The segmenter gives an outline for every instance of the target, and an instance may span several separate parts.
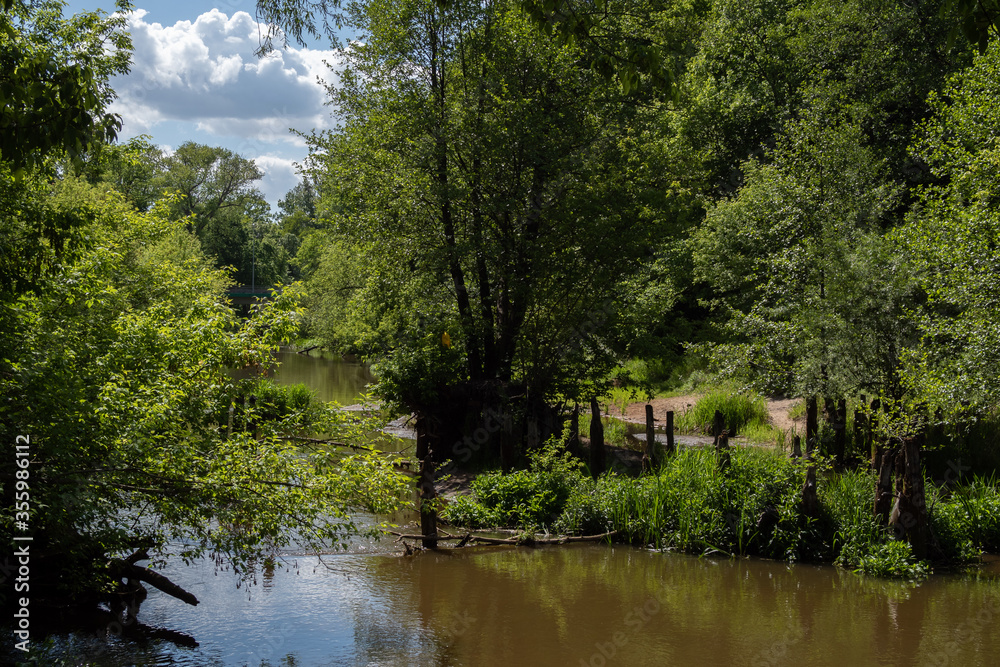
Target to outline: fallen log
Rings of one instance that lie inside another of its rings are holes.
[[[492,538],[467,534],[463,536],[448,534],[440,531],[434,538],[439,541],[460,540],[459,547],[472,542],[493,545],[521,545],[525,546],[561,544],[579,542],[596,542],[605,540],[618,534],[618,530],[597,535],[579,536],[563,536],[552,538],[519,537],[515,538]],[[425,540],[427,536],[415,534],[405,534],[387,530],[391,534],[397,536],[398,540],[413,539]]]
[[[116,559],[113,564],[121,576],[139,580],[149,584],[165,593],[192,605],[198,605],[199,601],[195,596],[172,582],[165,576],[153,570],[138,566],[125,560]]]

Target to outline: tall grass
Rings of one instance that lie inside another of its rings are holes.
[[[735,391],[724,386],[713,390],[699,399],[694,406],[677,419],[676,424],[682,431],[695,432],[710,432],[716,411],[722,412],[727,429],[740,433],[749,428],[756,429],[768,428],[769,416],[766,401],[761,395]]]

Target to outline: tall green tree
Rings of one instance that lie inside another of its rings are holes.
[[[950,411],[967,400],[981,407],[993,406],[1000,398],[1000,385],[993,370],[1000,359],[1000,343],[995,314],[1000,291],[998,244],[1000,240],[1000,181],[997,170],[998,158],[997,137],[1000,132],[1000,112],[995,101],[1000,98],[1000,47],[995,39],[972,67],[954,76],[946,88],[929,99],[935,115],[922,126],[920,140],[914,144],[915,153],[929,164],[938,181],[925,189],[908,225],[898,230],[895,239],[906,248],[916,268],[928,300],[918,313],[922,336],[921,344],[907,360],[907,374],[916,398]]]
[[[726,370],[763,390],[834,395],[873,391],[899,396],[898,360],[914,336],[912,324],[906,324],[905,309],[913,295],[902,261],[882,238],[883,219],[895,208],[899,190],[886,175],[886,165],[866,143],[861,129],[846,116],[834,125],[806,115],[781,138],[765,164],[755,160],[745,164],[746,182],[737,195],[712,207],[697,237],[696,265],[702,278],[714,284],[719,304],[728,311],[730,341],[715,349]]]
[[[457,365],[441,363],[431,374],[440,381],[490,381],[522,383],[536,396],[580,392],[582,384],[600,377],[621,347],[612,327],[626,308],[613,300],[622,280],[636,274],[657,231],[657,220],[644,217],[637,204],[644,184],[627,179],[619,167],[627,162],[620,143],[627,137],[631,108],[596,75],[578,67],[580,50],[541,39],[517,7],[504,2],[440,6],[432,2],[417,1],[393,4],[357,3],[346,7],[351,25],[364,32],[366,38],[343,52],[349,66],[331,92],[343,128],[316,143],[327,197],[343,212],[334,218],[334,230],[365,253],[369,280],[354,296],[380,323],[390,319],[408,323],[383,343],[394,352],[383,367],[383,390],[417,408],[428,378],[419,378],[445,330],[461,358]],[[619,206],[610,210],[605,204],[614,197]]]
[[[264,399],[244,406],[245,397],[262,391],[255,379],[236,379],[231,369],[265,368],[277,343],[293,335],[300,315],[292,288],[249,320],[239,320],[224,301],[225,275],[213,267],[181,222],[171,220],[164,206],[141,214],[114,194],[99,193],[91,186],[73,180],[33,184],[45,197],[26,215],[78,215],[87,239],[72,256],[56,261],[43,279],[29,290],[2,290],[4,352],[0,367],[0,424],[6,457],[13,463],[15,436],[24,435],[30,443],[30,498],[20,533],[33,536],[32,611],[66,603],[88,609],[131,592],[121,587],[125,556],[143,550],[158,561],[168,557],[167,544],[183,544],[183,559],[216,553],[247,576],[257,562],[294,538],[307,550],[325,550],[355,530],[348,511],[367,502],[382,510],[396,507],[402,482],[380,456],[371,454],[345,459],[327,450],[308,451],[286,437],[304,427],[364,439],[352,425],[357,420],[323,407],[284,409]],[[14,532],[14,469],[6,463],[0,476],[4,499],[2,531],[8,540]],[[13,183],[8,171],[1,184]]]

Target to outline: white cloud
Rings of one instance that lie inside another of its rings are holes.
[[[335,52],[288,48],[259,59],[253,54],[259,43],[258,25],[247,12],[237,11],[230,17],[215,8],[192,21],[179,21],[171,26],[145,22],[146,10],[137,10],[129,18],[134,50],[131,74],[114,80],[119,97],[112,110],[122,116],[128,134],[148,132],[157,124],[168,120],[192,122],[201,130],[222,136],[237,137],[261,145],[271,142],[286,142],[300,147],[303,140],[287,132],[290,127],[305,131],[332,127],[332,122],[324,109],[325,91],[316,79],[334,80],[336,74],[323,62],[336,63]]]
[[[284,197],[288,192],[299,183],[299,176],[293,160],[270,155],[264,155],[253,159],[264,175],[259,185],[266,198],[269,202],[276,202]]]

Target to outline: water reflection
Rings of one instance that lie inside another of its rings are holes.
[[[270,584],[238,589],[231,575],[203,562],[192,567],[172,566],[166,574],[203,600],[192,608],[153,590],[140,615],[144,622],[180,630],[197,638],[201,646],[190,650],[154,641],[129,658],[112,651],[94,659],[97,664],[258,665],[665,665],[842,665],[993,664],[1000,653],[1000,636],[993,632],[1000,609],[1000,588],[996,579],[961,576],[937,577],[918,586],[864,578],[827,566],[789,565],[764,561],[703,559],[616,546],[576,545],[533,549],[477,548],[407,557],[360,555],[333,556],[322,566],[312,557],[290,557],[268,577]]]
[[[301,665],[562,665],[599,667],[603,665],[993,665],[1000,654],[1000,633],[994,633],[1000,614],[999,566],[981,576],[939,576],[919,585],[865,578],[828,566],[790,565],[764,561],[703,559],[618,546],[582,545],[528,549],[480,547],[400,558],[394,542],[354,540],[349,554],[327,557],[324,566],[313,557],[290,554],[261,573],[257,586],[238,588],[231,573],[217,570],[207,559],[187,567],[174,561],[163,572],[202,601],[194,608],[152,589],[140,612],[141,622],[191,634],[201,645],[191,650],[157,640],[142,644],[73,636],[53,639],[49,650],[37,644],[39,664],[137,665]],[[306,382],[327,399],[350,404],[370,377],[363,366],[285,353],[278,382]],[[361,516],[358,520],[367,526],[374,518]]]
[[[361,394],[367,391],[367,385],[376,382],[367,365],[356,361],[344,360],[335,355],[313,353],[306,355],[288,351],[279,351],[275,356],[280,365],[274,376],[275,381],[282,384],[304,384],[314,391],[321,400],[338,402],[342,405],[349,405],[357,402]]]

